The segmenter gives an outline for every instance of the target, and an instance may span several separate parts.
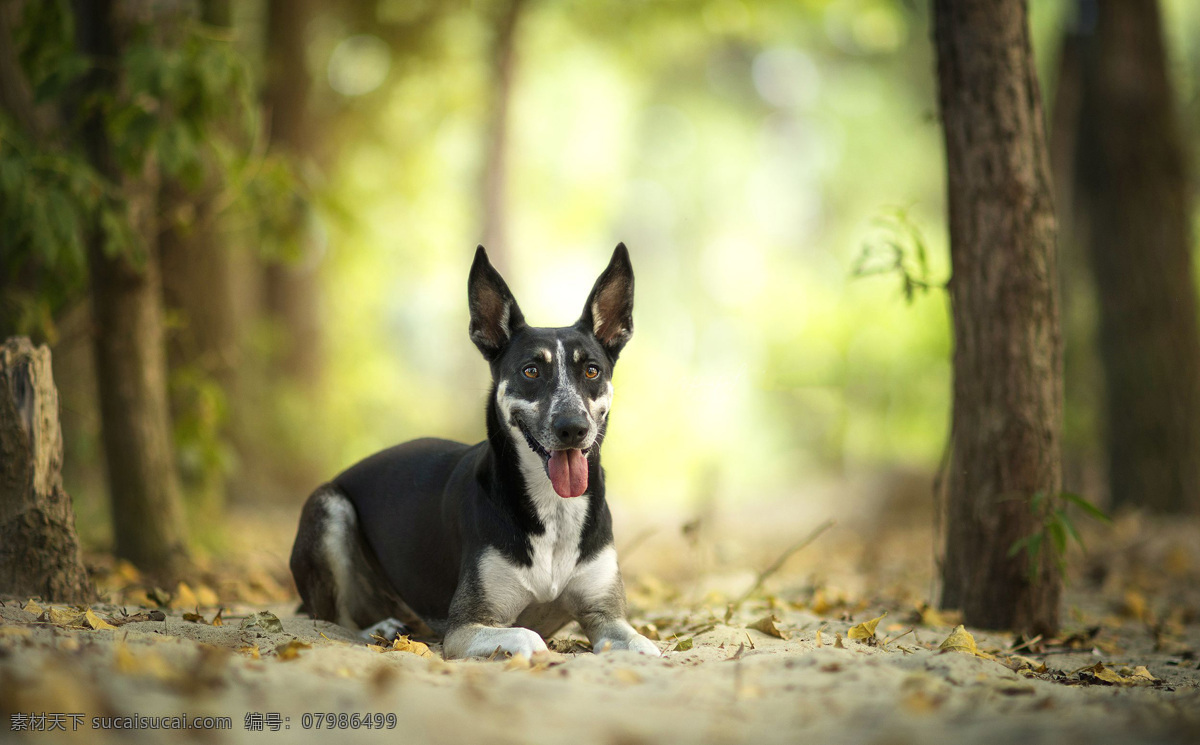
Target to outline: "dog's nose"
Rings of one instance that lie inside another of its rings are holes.
[[[588,424],[585,416],[578,414],[565,414],[555,417],[552,423],[553,432],[562,445],[569,447],[579,447],[585,439],[588,433]]]

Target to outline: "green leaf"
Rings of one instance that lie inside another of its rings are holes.
[[[1084,511],[1089,516],[1106,524],[1111,524],[1112,520],[1110,516],[1080,495],[1064,491],[1061,495],[1064,500],[1074,505]]]

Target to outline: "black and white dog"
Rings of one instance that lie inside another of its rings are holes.
[[[488,656],[499,650],[527,655],[547,648],[543,640],[574,618],[597,650],[626,649],[657,656],[660,650],[628,624],[623,584],[617,564],[599,454],[614,389],[610,380],[619,353],[632,334],[633,273],[626,247],[620,244],[590,293],[581,318],[569,328],[529,327],[505,282],[479,247],[469,274],[470,337],[490,364],[493,382],[487,405],[487,440],[472,446],[440,439],[421,439],[390,448],[361,461],[315,491],[304,506],[289,565],[308,613],[353,629],[372,628],[394,633],[402,624],[418,634],[443,636],[446,658]]]

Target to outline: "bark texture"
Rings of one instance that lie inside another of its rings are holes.
[[[145,570],[172,575],[186,562],[186,532],[173,456],[167,397],[157,239],[158,180],[154,163],[148,163],[141,174],[127,174],[116,164],[102,115],[94,111],[84,125],[84,141],[88,156],[98,171],[118,186],[127,205],[129,220],[141,244],[110,255],[99,230],[93,231],[89,244],[97,383],[112,511],[115,553]],[[121,19],[134,17],[135,8],[122,8],[123,2],[79,3],[77,21],[80,49],[96,63],[86,83],[89,93],[115,96],[124,94],[115,63],[126,32]]]
[[[50,350],[44,346],[35,348],[26,337],[9,338],[0,349],[0,594],[26,598],[35,596],[55,602],[89,603],[95,594],[81,559],[71,500],[63,488],[61,474],[63,447],[58,415],[58,396],[52,375]]]
[[[1175,513],[1200,512],[1200,335],[1191,254],[1187,162],[1168,72],[1157,0],[1102,0],[1088,5],[1095,18],[1080,38],[1083,60],[1075,174],[1076,224],[1092,268],[1098,296],[1100,352],[1105,376],[1106,443],[1112,503]]]
[[[1015,542],[1041,529],[1042,515],[1035,515],[1030,501],[1036,492],[1056,496],[1060,491],[1061,356],[1055,257],[1056,231],[1041,101],[1030,47],[1026,4],[1021,0],[935,0],[935,38],[940,107],[946,143],[952,275],[949,285],[955,334],[952,451],[949,465],[942,607],[962,609],[966,624],[1044,634],[1057,631],[1061,581],[1049,551],[1041,551],[1032,569],[1027,552],[1008,555]]]
[[[267,30],[267,81],[264,97],[270,123],[270,141],[272,149],[286,153],[303,165],[309,165],[315,153],[311,111],[312,81],[307,62],[308,26],[314,15],[314,0],[269,0]],[[284,336],[284,347],[280,367],[285,375],[303,384],[313,385],[318,381],[321,371],[321,327],[318,315],[320,290],[315,256],[307,236],[302,235],[300,260],[289,264],[273,263],[264,268],[264,300],[268,315],[276,321]]]

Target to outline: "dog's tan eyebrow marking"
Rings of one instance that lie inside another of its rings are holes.
[[[546,349],[540,349],[537,354],[547,363],[550,363],[552,359],[552,354],[550,350]]]
[[[578,363],[581,359],[583,355],[583,351],[580,349],[576,349],[573,353],[573,359],[575,363]]]

